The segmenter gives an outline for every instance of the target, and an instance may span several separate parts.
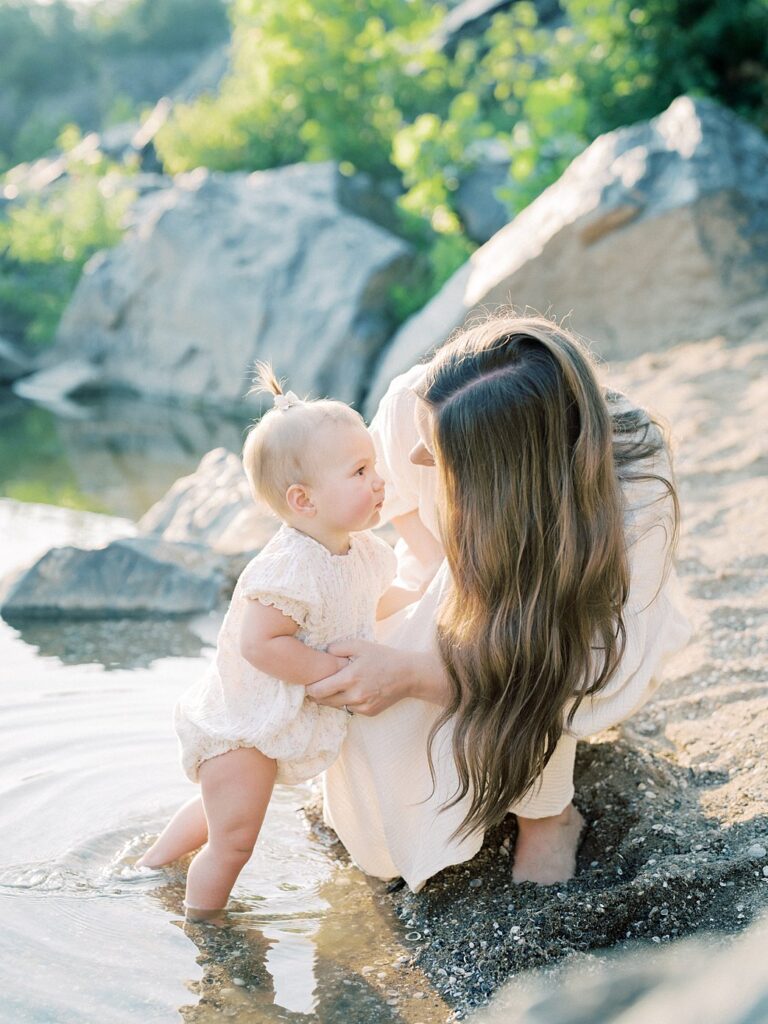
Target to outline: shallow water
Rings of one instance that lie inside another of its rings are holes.
[[[162,405],[126,395],[112,395],[84,402],[62,401],[55,409],[25,401],[0,387],[0,494],[25,501],[46,503],[138,518],[179,478],[193,471],[205,453],[221,445],[235,452],[241,449],[247,418],[243,414],[231,419],[214,410]]]
[[[170,718],[175,698],[211,657],[220,616],[215,614],[181,622],[34,623],[16,630],[0,619],[0,955],[4,976],[1,1018],[15,1024],[212,1021],[231,1016],[244,1023],[307,1020],[331,1023],[445,1020],[448,1010],[427,988],[405,979],[396,961],[409,950],[400,925],[381,897],[383,887],[335,858],[297,812],[308,790],[278,787],[256,851],[234,891],[229,929],[185,925],[182,911],[183,869],[145,877],[131,869],[134,860],[176,807],[196,791],[179,769]],[[31,560],[54,543],[100,543],[133,530],[130,521],[0,499],[0,575]]]

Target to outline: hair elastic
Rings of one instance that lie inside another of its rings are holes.
[[[282,411],[285,411],[291,407],[302,403],[301,401],[294,392],[288,391],[287,393],[274,395],[274,407]]]

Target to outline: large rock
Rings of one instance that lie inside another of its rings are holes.
[[[482,245],[510,222],[510,214],[506,205],[497,195],[498,190],[509,183],[510,149],[502,139],[480,140],[469,155],[473,160],[472,167],[461,175],[459,185],[454,197],[455,206],[466,232],[470,238]]]
[[[145,534],[159,536],[168,541],[205,544],[214,551],[224,555],[253,554],[267,542],[280,524],[268,509],[255,504],[239,457],[220,447],[206,454],[193,474],[179,479],[164,496],[147,511],[138,524],[139,531]]]
[[[766,971],[766,943],[768,939],[768,918],[764,917],[732,942],[691,940],[658,950],[652,947],[609,956],[604,963],[583,963],[557,974],[517,978],[495,995],[490,1005],[473,1015],[474,1024],[584,1024],[588,1021],[615,1024],[759,1024],[768,1020],[768,975]]]
[[[299,165],[249,175],[196,172],[179,177],[171,188],[142,198],[135,210],[133,226],[120,246],[96,256],[88,264],[60,326],[51,360],[86,359],[98,367],[104,387],[126,387],[151,395],[229,403],[241,401],[248,388],[255,358],[272,360],[278,374],[289,375],[292,390],[356,401],[361,397],[374,358],[392,328],[387,313],[390,285],[403,279],[411,265],[410,249],[405,242],[347,209],[346,200],[358,209],[363,199],[332,163]]]
[[[200,546],[171,543],[151,537],[117,539],[103,548],[56,547],[48,551],[31,567],[4,581],[0,601],[0,612],[10,622],[39,618],[92,619],[162,615],[179,615],[211,610],[227,587],[226,576],[212,560],[208,551]]]
[[[377,367],[367,399],[370,414],[392,378],[440,344],[473,313],[509,303],[561,317],[572,312],[571,327],[591,339],[602,356],[624,358],[665,347],[674,341],[710,337],[719,332],[730,333],[738,306],[765,294],[768,283],[768,141],[761,133],[711,101],[679,97],[655,120],[602,135],[568,167],[562,177],[472,256],[426,307],[403,325]]]

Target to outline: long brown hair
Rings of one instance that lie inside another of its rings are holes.
[[[438,619],[438,646],[451,683],[451,701],[431,731],[429,749],[442,725],[453,719],[453,749],[460,785],[449,806],[469,795],[469,809],[458,833],[496,824],[536,781],[581,702],[606,686],[622,658],[626,633],[623,612],[630,586],[622,485],[626,480],[654,478],[673,502],[676,531],[677,501],[670,475],[655,472],[654,456],[667,454],[660,429],[643,410],[622,408],[617,395],[603,392],[584,346],[565,329],[545,319],[498,315],[464,331],[436,353],[417,392],[432,412],[435,458],[444,496],[440,528],[454,584]]]

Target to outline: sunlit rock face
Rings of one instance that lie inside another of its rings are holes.
[[[648,122],[614,131],[596,139],[541,196],[472,255],[428,305],[404,324],[385,352],[377,368],[366,404],[371,413],[390,380],[439,344],[471,314],[506,303],[559,317],[570,315],[570,326],[593,341],[595,349],[604,357],[623,358],[664,347],[673,341],[710,337],[719,332],[733,333],[741,304],[765,295],[768,284],[768,142],[758,131],[713,102],[678,97],[663,114]]]
[[[393,329],[387,313],[391,284],[407,279],[412,254],[407,244],[367,218],[376,201],[328,163],[298,165],[254,174],[194,172],[177,178],[173,186],[143,197],[134,208],[134,222],[122,244],[90,261],[61,323],[52,360],[83,358],[98,366],[103,386],[132,388],[141,394],[224,403],[239,402],[248,390],[254,359],[268,359],[295,391],[356,401],[362,396],[372,360]]]
[[[255,504],[239,456],[219,447],[205,455],[194,473],[178,479],[167,493],[147,511],[137,525],[142,534],[160,537],[168,542],[205,544],[213,551],[223,555],[253,554],[267,542],[279,526],[279,522],[266,506]]]

